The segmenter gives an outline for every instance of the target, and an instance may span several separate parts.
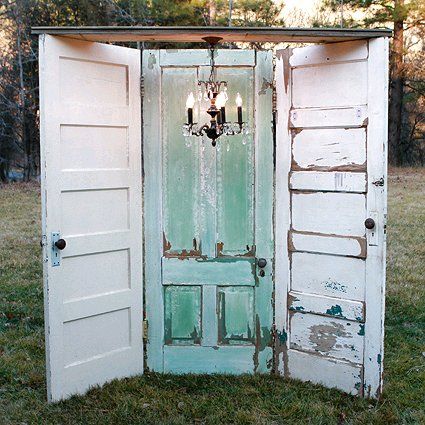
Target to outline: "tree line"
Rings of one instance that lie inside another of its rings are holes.
[[[283,4],[268,0],[69,0],[0,0],[0,48],[2,52],[0,66],[0,181],[5,182],[21,177],[26,181],[37,177],[40,171],[38,93],[38,39],[31,34],[31,26],[137,25],[151,26],[162,25],[203,26],[207,25],[258,26],[285,26],[282,17]],[[323,0],[322,6],[315,17],[308,22],[312,26],[333,26],[358,27],[392,26],[394,30],[391,53],[391,76],[389,119],[390,163],[397,165],[425,165],[425,48],[423,44],[425,32],[425,8],[423,0],[414,1],[400,0],[345,0],[341,10],[341,0]],[[362,20],[354,19],[358,10],[362,11]],[[305,25],[305,20],[300,20],[300,25]]]

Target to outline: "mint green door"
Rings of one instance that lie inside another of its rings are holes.
[[[273,319],[273,149],[272,126],[272,52],[257,52],[253,50],[219,50],[216,55],[218,79],[228,81],[229,100],[226,106],[228,121],[236,121],[235,95],[239,92],[244,100],[244,120],[249,122],[252,132],[247,135],[230,136],[227,141],[221,137],[216,148],[198,138],[188,141],[182,136],[181,126],[186,121],[185,102],[189,92],[197,93],[197,79],[207,79],[210,71],[208,52],[204,50],[149,50],[143,56],[144,97],[143,104],[145,264],[147,337],[147,365],[150,370],[175,373],[249,373],[270,371],[273,365],[273,355],[271,334]],[[206,114],[199,109],[194,111],[194,118],[200,122],[208,122]],[[258,258],[266,259],[267,265],[261,270],[258,265]]]

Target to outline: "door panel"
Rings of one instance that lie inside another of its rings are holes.
[[[196,92],[197,68],[163,68],[161,81],[162,103],[162,115],[168,119],[162,120],[163,136],[163,171],[164,175],[163,188],[164,251],[168,255],[177,255],[183,253],[198,252],[199,236],[199,215],[196,207],[199,197],[199,166],[198,147],[195,143],[191,146],[185,146],[185,141],[181,131],[184,115],[184,105],[182,106],[182,98],[184,102],[186,90]]]
[[[386,187],[375,182],[386,178],[386,137],[387,79],[388,39],[376,39],[308,47],[278,52],[277,75],[278,107],[276,185],[276,325],[277,329],[276,366],[281,373],[289,377],[316,382],[355,394],[376,397],[380,394],[382,381],[385,245]],[[374,230],[365,229],[366,217],[373,217],[376,223]]]
[[[43,241],[47,375],[49,400],[56,401],[77,393],[84,393],[90,386],[101,384],[112,379],[143,373],[143,349],[141,335],[142,300],[141,251],[141,233],[140,88],[140,59],[138,51],[115,46],[69,40],[48,36],[40,36],[40,63],[41,117]],[[66,240],[66,246],[60,253],[53,243],[53,233]]]
[[[227,142],[223,143],[217,154],[217,185],[216,189],[217,197],[217,255],[256,255],[252,251],[254,243],[254,157],[253,134],[230,136]],[[253,85],[254,67],[246,68],[223,68],[217,73],[218,79],[228,81],[228,92],[229,100],[226,106],[226,115],[228,120],[237,121],[237,110],[234,100],[238,91],[244,100],[244,120],[253,123],[254,104],[253,93]]]
[[[215,149],[210,142],[197,139],[186,141],[181,134],[181,127],[185,120],[185,99],[189,92],[197,93],[196,80],[209,78],[208,51],[145,51],[143,61],[144,85],[158,88],[148,92],[144,99],[144,140],[146,211],[146,267],[148,296],[146,306],[149,324],[148,351],[148,366],[153,370],[180,373],[250,373],[270,370],[272,365],[271,331],[272,327],[272,250],[272,226],[266,226],[258,238],[256,233],[261,227],[255,221],[256,201],[263,201],[265,223],[272,223],[272,185],[273,167],[271,122],[271,85],[272,63],[270,53],[241,51],[235,56],[229,51],[217,51],[218,79],[228,81],[229,100],[225,108],[228,121],[236,121],[235,95],[240,92],[244,101],[244,118],[257,132],[221,140]],[[269,262],[263,276],[259,276],[255,255],[256,250],[261,250]],[[197,103],[194,113],[194,121],[209,122],[204,103],[201,111]],[[262,167],[266,172],[256,177],[257,159],[256,152],[265,152]],[[158,133],[155,126],[159,116],[162,122],[162,132]],[[260,183],[264,188],[259,197],[254,197]],[[160,205],[156,210],[148,205]],[[257,130],[264,136],[259,140]],[[165,312],[161,318],[157,311]],[[268,82],[264,87],[257,84]]]

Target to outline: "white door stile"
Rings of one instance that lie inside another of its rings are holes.
[[[384,337],[386,264],[386,233],[387,207],[387,170],[388,98],[388,74],[389,38],[379,38],[369,40],[368,81],[368,100],[369,118],[367,130],[367,155],[368,185],[367,200],[368,216],[375,218],[377,234],[377,242],[372,238],[374,231],[367,230],[368,242],[366,264],[366,275],[365,298],[366,305],[370,306],[367,310],[365,329],[364,376],[364,387],[365,395],[369,397],[378,397],[382,390],[382,381]],[[383,179],[383,185],[376,184]]]
[[[162,126],[160,122],[161,112],[161,81],[160,50],[144,50],[142,63],[143,67],[144,88],[143,105],[144,116],[143,143],[144,171],[144,209],[145,269],[146,291],[149,295],[146,299],[146,317],[148,317],[147,366],[152,371],[163,372],[163,359],[162,342],[164,338],[164,322],[162,314],[154,314],[155,306],[163,305],[164,299],[162,285],[162,271],[161,260],[163,249],[162,220],[162,143]],[[152,308],[153,313],[149,314]]]
[[[288,294],[290,286],[290,274],[289,239],[291,223],[290,206],[289,174],[291,169],[291,135],[288,123],[291,109],[291,92],[290,88],[292,84],[289,61],[293,49],[288,49],[277,52],[277,57],[275,73],[275,81],[277,92],[276,152],[275,189],[275,267],[274,275],[275,279],[275,367],[280,374],[288,377],[288,357],[289,341],[288,336],[289,332],[288,325]]]
[[[42,34],[40,38],[40,109],[42,184],[42,228],[48,401],[57,401],[75,394],[82,394],[92,386],[102,384],[113,379],[143,373],[142,312],[142,265],[140,95],[140,58],[137,50],[90,42],[74,41]],[[58,232],[67,244],[60,254],[60,265],[54,266],[52,260],[52,232]]]

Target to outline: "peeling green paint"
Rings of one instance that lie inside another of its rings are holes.
[[[305,310],[304,307],[300,306],[295,306],[297,307],[292,306],[288,308],[290,309],[288,310],[295,311],[303,311]]]
[[[359,326],[359,330],[358,335],[363,336],[365,335],[365,326],[364,324],[360,324]]]
[[[377,357],[377,363],[380,365],[382,361],[382,357],[381,354],[378,354]]]
[[[326,310],[326,314],[343,318],[345,318],[345,317],[342,312],[342,309],[340,305],[333,305],[335,306],[331,306],[331,308]]]

